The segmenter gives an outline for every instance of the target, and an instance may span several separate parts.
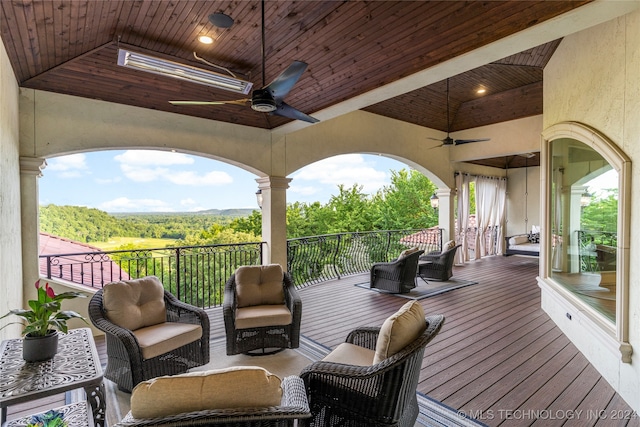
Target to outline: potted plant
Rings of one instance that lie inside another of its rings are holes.
[[[1,319],[11,315],[22,317],[26,322],[22,331],[24,336],[23,347],[23,358],[29,362],[51,359],[57,353],[58,331],[66,333],[68,329],[67,320],[74,318],[82,319],[86,323],[86,319],[74,311],[61,311],[61,300],[86,296],[77,292],[67,292],[56,294],[47,282],[44,286],[40,286],[40,279],[35,282],[38,295],[37,299],[28,301],[29,309],[14,309],[0,318]],[[7,325],[23,322],[12,322]]]

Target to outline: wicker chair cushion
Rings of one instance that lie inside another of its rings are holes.
[[[203,332],[201,325],[171,322],[166,322],[138,329],[133,332],[139,344],[144,359],[149,359],[172,351],[178,348],[200,339]]]
[[[280,264],[272,264],[264,266],[243,266],[238,268],[235,274],[237,301],[238,307],[244,307],[260,305],[277,304],[285,304],[283,281],[283,272]]]
[[[357,366],[369,366],[373,365],[375,354],[373,350],[350,343],[342,343],[321,360],[328,362]]]
[[[414,248],[407,249],[401,252],[399,256],[398,255],[398,259],[416,252],[420,250],[419,247],[412,247]]]
[[[242,367],[242,366],[215,370],[160,377],[139,383],[133,390],[131,396],[131,413],[134,418],[148,418],[163,417],[187,412],[211,409],[255,408],[277,406],[281,404],[282,394],[281,381],[279,377],[260,367]]]
[[[246,329],[259,327],[283,325],[288,325],[292,323],[292,315],[286,305],[260,305],[248,307],[238,308],[236,312],[235,324],[237,329]]]
[[[425,331],[426,326],[424,310],[418,301],[412,300],[403,305],[398,311],[388,318],[385,321],[381,327],[378,337],[375,350],[375,355],[373,363],[376,364],[393,355],[401,350],[416,339]]]
[[[164,289],[158,278],[154,276],[149,276],[138,279],[108,283],[103,287],[103,306],[107,318],[113,323],[125,329],[133,330],[166,322],[166,313],[164,297]]]

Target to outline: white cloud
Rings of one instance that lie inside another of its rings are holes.
[[[167,174],[164,178],[174,184],[179,185],[206,186],[215,186],[229,184],[233,183],[233,178],[225,172],[215,171],[208,172],[200,175],[193,171],[184,171],[180,172],[174,172]]]
[[[130,199],[125,197],[121,197],[100,204],[99,209],[109,212],[169,212],[174,210],[166,202],[156,199]]]
[[[188,198],[180,201],[180,204],[183,206],[191,206],[197,203],[196,201],[190,198]]]
[[[170,169],[166,168],[147,168],[135,166],[128,164],[121,164],[121,169],[124,175],[129,179],[136,182],[150,182],[155,181],[162,178],[166,176],[170,173]]]
[[[345,187],[349,188],[356,184],[363,186],[363,191],[367,193],[373,193],[385,185],[389,185],[389,175],[387,172],[376,170],[373,164],[366,162],[362,155],[356,154],[349,154],[334,157],[317,162],[306,167],[291,177],[295,180],[312,181],[322,184],[336,186],[342,183]]]
[[[77,153],[79,154],[74,154],[51,159],[47,163],[46,171],[55,172],[61,178],[77,178],[90,173],[88,165],[86,163],[86,158],[85,154]]]
[[[194,160],[191,156],[181,153],[147,150],[128,150],[123,153],[115,156],[114,159],[121,164],[133,166],[152,165],[156,166],[163,165],[163,166],[193,164]]]

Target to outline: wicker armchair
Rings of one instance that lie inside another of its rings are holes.
[[[305,382],[312,418],[304,421],[303,425],[315,427],[327,427],[337,425],[353,427],[392,426],[414,426],[419,410],[416,393],[417,384],[426,345],[437,335],[444,322],[444,315],[435,315],[424,318],[428,327],[420,336],[397,353],[372,366],[360,366],[324,361],[315,362],[303,370],[300,375]],[[348,335],[346,342],[372,350],[376,347],[380,328],[357,328]]]
[[[387,291],[391,293],[404,293],[408,292],[416,286],[415,281],[419,257],[425,252],[421,250],[417,250],[406,255],[400,255],[396,260],[389,262],[382,262],[373,264],[370,270],[370,287]]]
[[[446,281],[453,277],[452,269],[455,259],[456,250],[462,245],[458,244],[449,249],[442,252],[433,252],[419,257],[418,264],[418,272],[419,276],[426,280],[427,279]]]
[[[89,303],[89,316],[92,323],[99,329],[105,332],[107,348],[107,364],[104,375],[108,379],[116,383],[120,390],[130,392],[139,382],[159,376],[182,373],[191,368],[207,364],[210,357],[210,348],[209,337],[210,331],[209,318],[204,310],[184,303],[163,289],[156,290],[164,302],[165,318],[164,323],[132,330],[115,323],[108,316],[104,303],[104,291],[112,284],[107,284],[104,288],[95,293]],[[138,339],[155,341],[174,334],[176,329],[189,329],[189,337],[201,335],[194,340],[181,337],[175,338],[173,344],[171,337],[159,343],[166,351],[161,354],[146,358],[143,353],[146,353]],[[113,283],[138,285],[151,283],[153,287],[162,286],[157,278],[151,276],[140,279]],[[199,325],[198,329],[187,325]]]
[[[226,349],[227,355],[231,355],[243,353],[256,354],[267,354],[287,348],[299,348],[300,325],[302,310],[302,303],[289,274],[282,271],[281,267],[276,264],[265,266],[242,266],[226,281],[223,305],[223,313],[226,337]],[[264,277],[271,275],[268,286],[272,286],[271,291],[260,291],[255,293],[262,296],[276,292],[275,285],[279,296],[274,297],[269,301],[262,301],[253,297],[247,302],[247,291],[242,292],[244,300],[239,299],[239,291],[245,284],[239,284],[237,280],[254,281],[250,286],[261,286],[264,282],[259,278]],[[278,302],[273,298],[284,299]]]
[[[184,413],[160,418],[151,418],[139,419],[133,418],[130,411],[115,427],[123,427],[142,426],[151,427],[155,426],[170,427],[190,426],[197,425],[206,426],[213,425],[217,426],[268,427],[293,427],[295,420],[309,417],[309,408],[303,382],[299,377],[292,376],[282,379],[282,400],[280,406],[276,406],[260,408],[247,408],[213,409],[201,411]]]

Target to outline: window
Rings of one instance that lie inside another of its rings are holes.
[[[542,247],[541,270],[542,278],[557,295],[575,306],[610,336],[616,338],[625,361],[628,344],[628,264],[630,192],[630,162],[617,146],[596,131],[578,123],[561,123],[546,130],[543,135],[543,175],[546,189],[543,201],[543,229],[544,241]]]

